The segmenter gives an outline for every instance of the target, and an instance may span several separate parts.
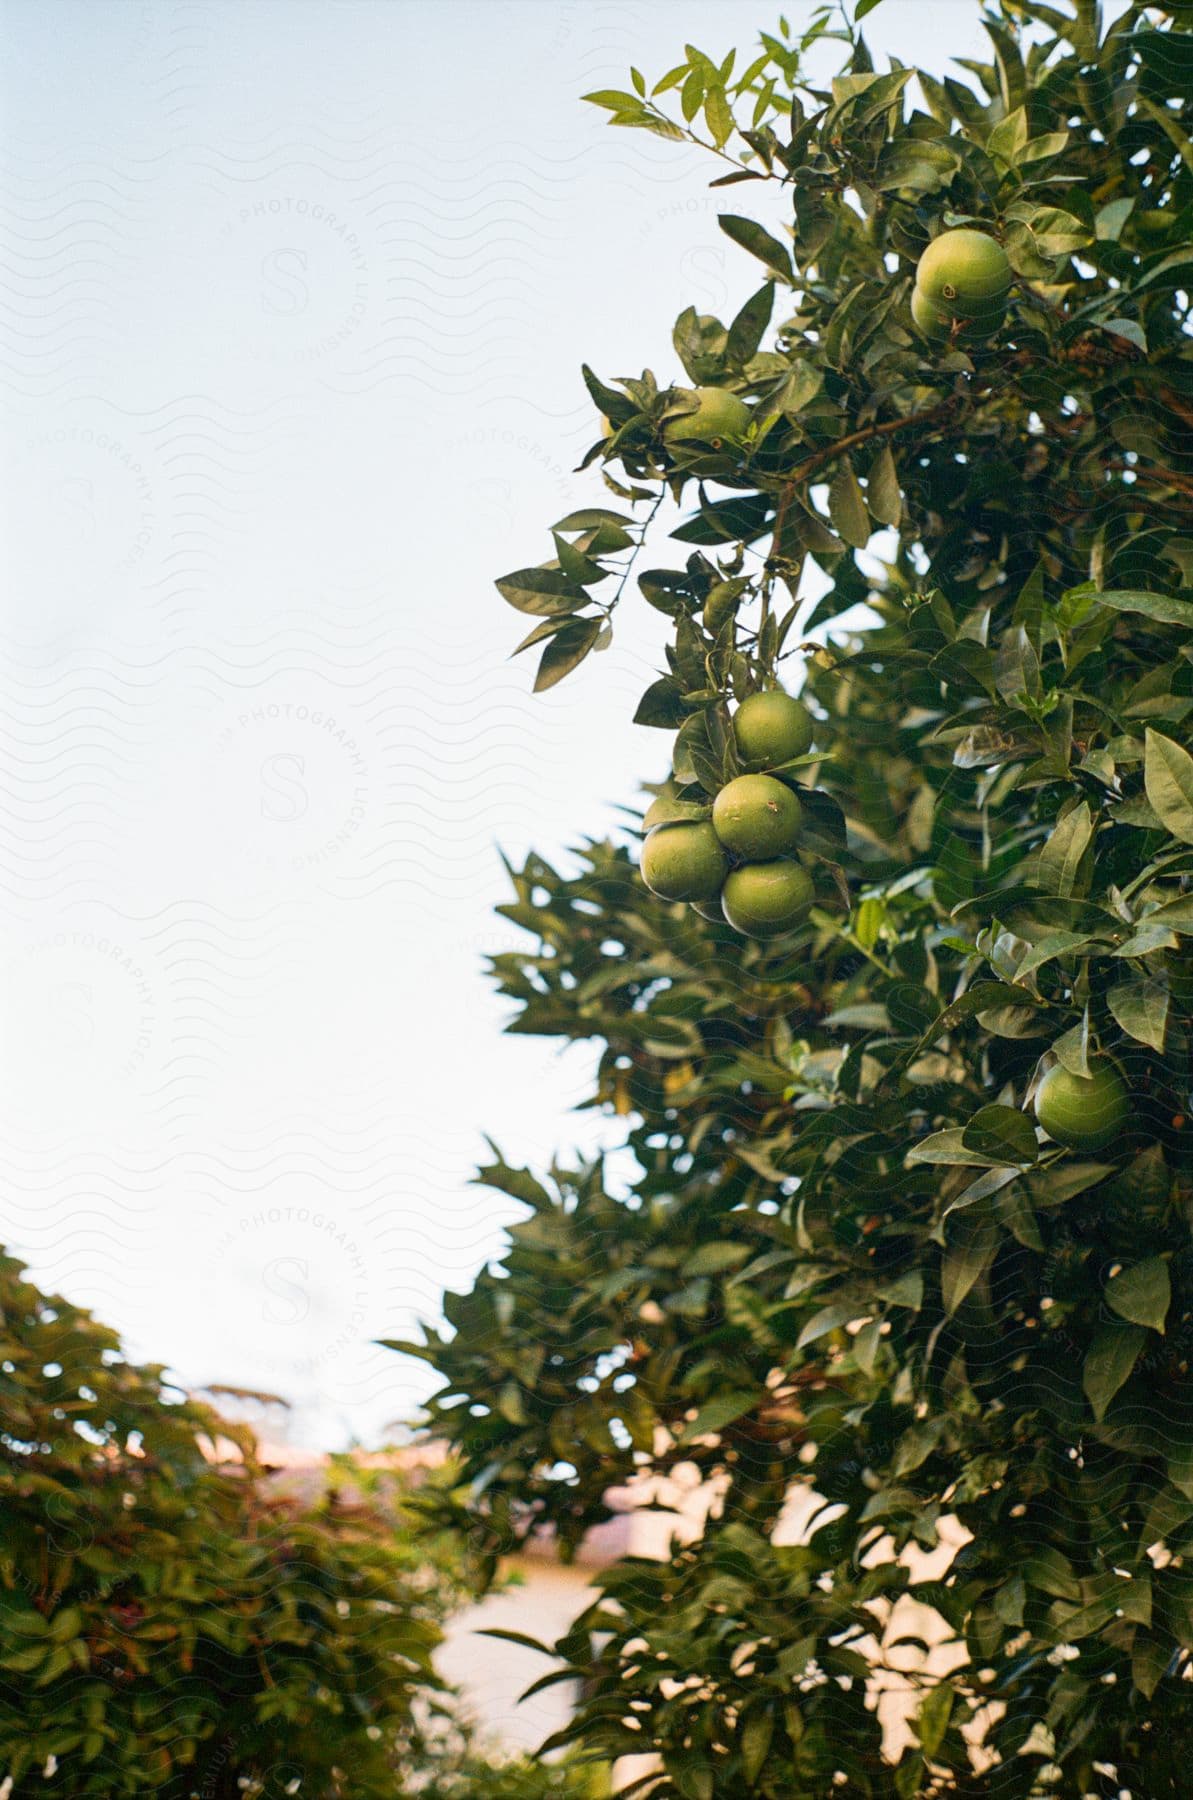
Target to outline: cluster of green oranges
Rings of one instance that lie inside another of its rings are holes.
[[[688,902],[706,919],[725,920],[744,935],[763,939],[778,936],[804,922],[813,901],[813,880],[796,855],[802,820],[800,801],[790,786],[771,771],[809,751],[813,735],[812,717],[800,702],[778,689],[753,695],[741,703],[731,721],[739,763],[746,772],[729,781],[714,797],[711,820],[662,824],[649,831],[643,846],[640,869],[649,888],[663,899]],[[969,227],[944,231],[927,247],[918,264],[910,308],[917,328],[931,341],[975,342],[991,338],[1003,323],[1013,275],[1005,250],[989,233]],[[1131,1110],[1129,1090],[1114,1062],[1102,1056],[1081,1076],[1058,1064],[1040,1081],[1033,1104],[1038,1123],[1057,1144],[1084,1152],[1106,1147],[1126,1127]],[[670,445],[740,443],[748,429],[752,413],[741,397],[723,388],[699,387],[690,391],[690,409],[665,421],[663,436]]]
[[[1006,251],[990,233],[970,226],[946,230],[931,241],[918,262],[910,309],[915,325],[929,342],[970,344],[992,338],[1004,321],[1013,273]],[[755,414],[739,394],[721,386],[670,389],[669,406],[662,427],[662,439],[669,448],[690,454],[699,447],[711,446],[716,451],[743,444]],[[602,414],[602,433],[607,437],[614,431],[609,419]],[[671,410],[677,403],[687,408],[678,414]]]
[[[1012,278],[1011,264],[1002,246],[986,232],[971,228],[958,228],[942,233],[930,243],[919,261],[911,302],[912,315],[918,329],[930,340],[941,341],[955,334],[959,341],[979,341],[993,336],[1003,322]]]
[[[648,888],[663,899],[688,902],[707,919],[725,920],[744,935],[766,939],[793,929],[806,918],[814,898],[814,881],[795,854],[802,826],[802,809],[796,793],[784,780],[768,772],[809,751],[813,735],[813,719],[802,703],[778,689],[751,695],[738,706],[732,721],[735,748],[744,773],[727,782],[714,797],[711,819],[658,824],[648,834],[642,848],[641,871]]]

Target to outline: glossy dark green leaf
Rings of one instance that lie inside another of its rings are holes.
[[[1017,1109],[995,1104],[981,1108],[970,1120],[963,1130],[962,1141],[964,1147],[1004,1163],[1028,1164],[1035,1161],[1038,1149],[1034,1125],[1027,1115]]]
[[[699,1409],[693,1419],[686,1424],[680,1436],[680,1443],[691,1443],[703,1436],[717,1432],[753,1409],[758,1403],[759,1397],[757,1391],[731,1391],[718,1395]]]
[[[1094,828],[1093,816],[1087,802],[1083,801],[1058,821],[1040,854],[1039,873],[1041,886],[1048,892],[1066,898],[1074,892],[1083,858],[1092,840]]]
[[[746,302],[729,326],[726,351],[727,360],[733,367],[740,367],[756,354],[770,321],[774,304],[775,287],[773,281],[768,281]]]
[[[526,613],[549,615],[572,612],[588,599],[585,589],[558,569],[542,567],[522,570],[500,579],[495,584],[504,599],[512,606]]]
[[[897,527],[902,516],[902,500],[897,469],[889,444],[884,444],[870,467],[866,488],[866,499],[870,513],[881,524]]]
[[[748,1782],[753,1783],[764,1767],[774,1734],[775,1724],[775,1714],[768,1708],[752,1712],[744,1721],[740,1735],[740,1744],[743,1775]]]
[[[601,621],[593,617],[570,622],[554,636],[544,649],[535,678],[534,691],[541,692],[555,685],[575,669],[593,649],[601,630]]]
[[[892,139],[884,149],[880,159],[874,185],[881,192],[905,192],[922,195],[936,194],[950,183],[960,166],[961,159],[954,146],[939,139]]]
[[[997,1253],[1000,1235],[998,1227],[994,1221],[979,1215],[961,1214],[956,1221],[949,1221],[948,1241],[942,1257],[941,1272],[942,1299],[946,1315],[951,1317],[962,1305],[991,1266]]]
[[[1170,999],[1168,987],[1162,982],[1153,978],[1140,978],[1132,981],[1117,983],[1107,991],[1107,1004],[1115,1020],[1130,1037],[1162,1054],[1165,1048],[1168,1026]]]
[[[916,1725],[921,1745],[926,1756],[934,1758],[942,1744],[952,1711],[955,1697],[951,1684],[946,1681],[940,1681],[927,1691],[920,1703],[916,1718]]]
[[[674,677],[664,677],[655,682],[644,692],[633,717],[633,723],[641,725],[674,730],[682,723],[687,712],[682,702],[682,689]]]
[[[1162,1257],[1153,1257],[1120,1270],[1107,1281],[1104,1291],[1107,1303],[1115,1313],[1131,1323],[1163,1333],[1172,1298],[1168,1264]]]
[[[872,528],[865,497],[849,458],[843,458],[829,487],[829,511],[833,526],[846,543],[857,548],[864,548],[869,541]]]
[[[1146,1340],[1147,1332],[1141,1326],[1124,1324],[1104,1326],[1096,1336],[1086,1356],[1082,1376],[1083,1388],[1098,1422],[1103,1419],[1112,1400],[1129,1377]]]
[[[1148,799],[1159,818],[1172,834],[1186,843],[1193,843],[1193,759],[1184,748],[1159,732],[1149,729],[1146,733],[1145,782]]]
[[[783,280],[790,283],[794,280],[790,255],[787,249],[759,224],[752,220],[738,215],[719,215],[718,222],[723,232],[737,244],[761,260]]]

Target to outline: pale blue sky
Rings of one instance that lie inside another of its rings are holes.
[[[703,158],[646,136],[611,131],[579,95],[623,80],[631,61],[657,77],[687,38],[718,56],[772,18],[739,0],[549,4],[544,0],[118,0],[4,4],[1,349],[5,388],[4,919],[4,1158],[0,1232],[46,1282],[86,1302],[189,1382],[219,1380],[283,1391],[297,1402],[294,1435],[313,1443],[375,1437],[424,1393],[427,1379],[370,1343],[405,1330],[497,1248],[511,1207],[467,1184],[486,1130],[523,1161],[599,1137],[600,1122],[568,1115],[585,1086],[589,1052],[500,1036],[503,1011],[483,980],[481,955],[516,941],[490,908],[505,896],[495,846],[559,855],[579,834],[600,832],[664,761],[663,739],[628,723],[658,655],[660,619],[642,606],[622,618],[615,648],[545,698],[528,694],[531,666],[506,660],[522,629],[491,579],[549,552],[548,524],[599,494],[597,477],[572,475],[592,428],[577,368],[676,375],[669,328],[686,303],[731,317],[757,276],[717,229],[716,210],[769,210],[769,191],[709,194]],[[967,0],[886,0],[866,26],[874,47],[935,68],[978,47],[978,7]]]

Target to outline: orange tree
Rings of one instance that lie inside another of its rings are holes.
[[[858,25],[880,0],[860,0],[850,21],[821,9],[802,40],[781,23],[752,60],[687,55],[659,80],[590,96],[617,124],[708,147],[717,181],[754,202],[719,221],[763,278],[729,324],[687,308],[673,331],[678,376],[584,377],[603,422],[592,449],[609,501],[558,522],[551,558],[497,583],[530,622],[542,689],[608,641],[618,607],[639,594],[666,626],[665,658],[636,718],[673,736],[671,770],[645,820],[666,836],[638,876],[636,848],[589,842],[564,873],[531,855],[501,912],[530,938],[494,963],[517,1030],[597,1044],[593,1105],[620,1123],[633,1171],[624,1181],[600,1162],[533,1175],[496,1157],[480,1178],[526,1205],[507,1252],[415,1347],[444,1379],[430,1411],[471,1477],[467,1527],[493,1557],[544,1523],[571,1546],[602,1513],[610,1484],[693,1464],[716,1498],[701,1536],[662,1562],[621,1563],[558,1649],[583,1695],[565,1740],[597,1755],[652,1754],[641,1795],[717,1800],[743,1795],[1170,1796],[1186,1793],[1193,1731],[1193,1163],[1189,1125],[1193,819],[1193,474],[1189,294],[1193,276],[1193,7],[1002,0],[980,17],[990,51],[946,76],[874,65]],[[920,1601],[956,1652],[954,1674],[919,1670],[913,1741],[892,1761],[872,1711],[871,1672],[892,1650],[903,1595]],[[748,765],[797,796],[798,824],[768,800],[773,831],[723,834],[715,801]],[[736,708],[779,687],[803,694],[814,748],[739,733]],[[735,904],[739,871],[781,868],[774,919]],[[937,1548],[950,1515],[968,1537],[930,1581],[903,1552]],[[805,73],[813,37],[842,43],[843,72],[824,87]],[[800,1485],[818,1508],[797,1546],[775,1527]],[[666,542],[666,498],[684,515]]]

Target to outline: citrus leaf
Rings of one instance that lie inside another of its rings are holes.
[[[671,729],[676,729],[683,721],[685,714],[680,686],[673,677],[663,677],[656,681],[643,693],[633,718],[633,723],[644,726]]]
[[[962,1214],[955,1235],[945,1249],[941,1267],[942,1300],[946,1314],[952,1317],[993,1262],[998,1247],[999,1231],[993,1221],[988,1219],[974,1219]]]
[[[1131,343],[1146,356],[1148,347],[1146,335],[1142,327],[1137,321],[1126,318],[1113,318],[1103,323],[1101,329],[1108,333],[1122,338]]]
[[[494,583],[504,599],[513,607],[529,614],[550,615],[572,612],[589,598],[584,590],[558,569],[540,567],[516,571]]]
[[[557,684],[576,668],[593,647],[600,633],[601,621],[595,618],[571,621],[561,629],[545,648],[535,677],[534,692],[542,692]]]
[[[643,820],[643,830],[649,830],[660,824],[707,821],[713,815],[711,802],[700,802],[684,801],[661,796],[652,803]]]
[[[1110,1325],[1099,1331],[1086,1357],[1083,1370],[1082,1385],[1097,1420],[1101,1422],[1111,1401],[1129,1377],[1146,1340],[1146,1331],[1138,1325]]]
[[[722,230],[738,245],[757,257],[770,268],[774,270],[790,285],[795,281],[790,256],[784,246],[755,221],[738,215],[718,215],[718,222]]]
[[[1149,728],[1145,740],[1145,785],[1149,801],[1169,831],[1182,842],[1193,843],[1193,760],[1185,750],[1169,738]]]
[[[1107,1001],[1113,1017],[1127,1035],[1161,1053],[1165,1047],[1169,1010],[1169,995],[1167,987],[1160,981],[1148,978],[1116,984],[1107,994]]]
[[[552,529],[556,531],[581,531],[594,530],[605,524],[624,526],[633,525],[637,522],[625,514],[604,508],[585,508],[570,513],[555,523]]]
[[[685,1426],[677,1441],[681,1444],[688,1444],[702,1436],[716,1433],[726,1425],[749,1412],[758,1404],[759,1396],[758,1391],[733,1390],[716,1395],[699,1409],[694,1419]]]
[[[744,1777],[752,1786],[766,1761],[772,1739],[775,1721],[773,1713],[768,1709],[754,1714],[745,1721],[740,1733],[741,1754]]]
[[[1193,896],[1185,896],[1164,904],[1147,913],[1139,922],[1136,935],[1142,932],[1166,929],[1185,935],[1193,934]]]
[[[718,148],[723,146],[733,131],[735,121],[723,87],[715,86],[709,89],[704,102],[704,112],[709,129]]]
[[[917,1716],[917,1729],[921,1745],[926,1756],[933,1757],[939,1749],[946,1731],[954,1703],[954,1691],[948,1682],[940,1682],[925,1695],[920,1705]]]
[[[1093,835],[1093,819],[1088,802],[1083,801],[1059,820],[1041,852],[1039,860],[1039,877],[1041,886],[1048,892],[1064,898],[1073,894],[1081,861]]]
[[[918,1056],[941,1035],[974,1014],[1000,1007],[1030,1010],[1042,1007],[1045,1003],[1025,990],[994,981],[978,982],[943,1010],[918,1041],[912,1054]]]
[[[1170,623],[1193,627],[1193,604],[1170,596],[1131,590],[1112,590],[1101,592],[1091,583],[1086,583],[1066,592],[1064,597],[1067,602],[1072,595],[1078,599],[1088,598],[1115,611],[1137,613],[1164,623]]]
[[[1026,110],[1020,105],[1003,117],[990,133],[986,143],[987,154],[1001,158],[1005,162],[1014,165],[1028,141],[1028,126]]]
[[[869,471],[866,494],[869,510],[874,519],[882,524],[893,527],[898,526],[902,516],[902,503],[897,470],[890,447],[884,444]]]
[[[1044,1169],[1036,1169],[1026,1178],[1034,1206],[1041,1208],[1063,1204],[1104,1179],[1114,1171],[1112,1165],[1095,1163],[1075,1164],[1065,1159]]]
[[[1054,1040],[1051,1046],[1052,1053],[1064,1068],[1074,1075],[1083,1078],[1088,1078],[1090,1039],[1089,1010],[1088,1006],[1084,1010],[1081,1021]]]
[[[840,1328],[859,1316],[859,1301],[846,1301],[833,1303],[820,1309],[807,1321],[799,1335],[796,1345],[797,1350]]]
[[[859,483],[849,458],[844,458],[829,488],[829,514],[834,527],[844,541],[855,548],[865,548],[871,534],[870,515]]]
[[[512,657],[556,634],[568,623],[568,615],[543,618],[519,643],[511,653]]]
[[[1054,958],[1064,955],[1091,942],[1100,941],[1096,933],[1064,931],[1048,932],[1036,942],[1016,968],[1015,981],[1023,981]]]
[[[1147,1700],[1151,1699],[1165,1672],[1173,1654],[1172,1645],[1149,1634],[1136,1633],[1132,1646],[1132,1680],[1135,1687]]]
[[[626,394],[603,384],[587,364],[582,364],[582,376],[588,391],[598,408],[616,428],[635,416],[638,409]]]
[[[873,186],[884,192],[906,190],[919,194],[931,194],[947,186],[961,165],[961,157],[951,144],[935,139],[904,138],[888,140],[880,156]]]
[[[1167,1315],[1171,1302],[1171,1287],[1167,1262],[1161,1257],[1153,1257],[1111,1276],[1104,1289],[1106,1301],[1119,1316],[1135,1325],[1148,1327],[1163,1334]]]
[[[740,368],[756,354],[772,315],[775,293],[775,283],[769,279],[743,306],[729,326],[726,344],[726,359],[735,367]]]
[[[514,1644],[520,1647],[530,1649],[545,1655],[551,1654],[549,1646],[529,1635],[511,1629],[497,1628],[478,1628],[478,1635]]]
[[[965,1148],[996,1159],[999,1164],[1028,1164],[1035,1161],[1038,1153],[1038,1145],[1034,1126],[1024,1113],[1014,1108],[993,1104],[982,1108],[966,1125],[962,1133],[962,1143]]]

